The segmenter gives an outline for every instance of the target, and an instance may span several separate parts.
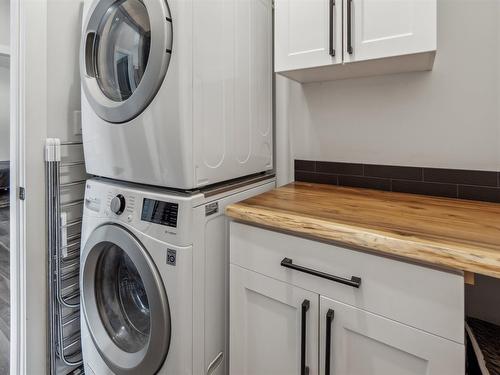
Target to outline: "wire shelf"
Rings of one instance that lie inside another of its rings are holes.
[[[48,232],[49,268],[49,285],[50,301],[49,305],[50,329],[50,373],[56,375],[61,372],[60,361],[65,366],[64,373],[83,373],[81,348],[80,325],[80,300],[79,279],[81,227],[82,222],[81,216],[62,225],[61,213],[68,208],[74,209],[78,207],[83,207],[84,198],[61,203],[61,189],[68,190],[75,187],[81,195],[81,189],[77,187],[84,184],[86,180],[78,180],[61,183],[61,168],[68,167],[84,166],[84,161],[61,162],[60,146],[67,146],[82,145],[82,142],[60,142],[56,139],[46,139],[46,181]],[[72,235],[66,235],[66,230],[72,227]],[[64,232],[66,237],[64,246],[62,237]]]

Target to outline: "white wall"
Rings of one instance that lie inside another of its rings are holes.
[[[500,279],[491,278],[486,276],[476,275],[475,280],[475,285],[466,285],[465,292],[466,308],[465,315],[474,317],[500,325]]]
[[[47,90],[47,107],[48,137],[55,137],[65,141],[81,141],[81,134],[76,134],[77,125],[81,120],[81,99],[79,59],[82,22],[83,0],[49,0],[47,4],[48,14],[48,43],[47,47],[48,55],[47,75],[49,84]],[[85,166],[75,166],[73,167],[63,167],[61,175],[61,183],[72,182],[86,179]],[[84,161],[82,146],[61,146],[61,154],[63,161]],[[72,188],[63,189],[61,193],[61,203],[68,202],[83,198],[85,185],[81,184]],[[82,212],[82,206],[76,206],[65,210],[68,220],[80,219]],[[71,234],[77,234],[76,227]]]
[[[9,134],[10,121],[9,120],[10,113],[9,108],[9,82],[10,68],[0,65],[0,161],[5,161],[11,159],[9,154],[10,150],[9,145],[10,141]]]
[[[438,0],[438,50],[433,71],[300,85],[282,78],[277,91],[278,112],[283,120],[278,123],[278,129],[290,128],[289,157],[294,158],[322,160],[490,170],[500,170],[500,0]],[[289,180],[294,176],[287,174]],[[278,150],[283,154],[287,150]]]
[[[10,0],[0,0],[0,45],[9,45],[10,33],[10,25],[9,21],[10,9]]]
[[[10,114],[9,105],[9,90],[10,70],[8,66],[0,61],[0,161],[10,160],[9,147],[10,140],[9,135],[9,129],[10,123],[9,118]],[[9,21],[10,11],[9,0],[0,0],[0,46],[4,47],[10,44],[9,40],[10,36],[9,28],[10,24]],[[0,57],[0,60],[6,60],[6,57]]]
[[[75,116],[79,116],[80,106],[80,98],[79,55],[80,48],[81,22],[83,7],[83,0],[48,0],[48,57],[49,61],[47,74],[49,83],[47,100],[49,109],[48,114],[49,137],[58,137],[62,140],[81,140],[81,136],[75,136],[74,131]]]

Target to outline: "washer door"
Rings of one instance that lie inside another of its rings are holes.
[[[166,0],[96,0],[91,8],[84,29],[80,62],[82,87],[88,101],[97,115],[107,122],[116,123],[127,122],[140,114],[151,102],[161,86],[167,71],[172,51],[172,19]]]
[[[133,235],[121,227],[113,225],[104,225],[96,229],[91,235],[85,246],[82,267],[82,303],[84,315],[93,341],[102,358],[115,374],[155,374],[163,364],[169,349],[171,328],[169,304],[161,278],[153,262],[144,248]]]

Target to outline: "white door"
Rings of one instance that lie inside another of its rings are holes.
[[[342,63],[342,0],[276,0],[275,5],[275,71],[279,72]]]
[[[319,295],[245,269],[235,265],[230,265],[230,374],[247,375],[291,375],[318,374],[318,313]]]
[[[359,61],[431,51],[436,49],[436,17],[437,7],[436,0],[344,0],[344,62]]]
[[[399,323],[385,318],[321,296],[320,301],[320,375],[389,375],[393,374],[402,375],[447,375],[464,374],[464,346],[454,342]]]

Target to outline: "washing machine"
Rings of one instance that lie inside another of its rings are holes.
[[[150,188],[98,178],[88,180],[86,184],[82,234],[82,247],[80,275],[81,301],[81,323],[83,360],[86,374],[146,375],[153,374],[185,375],[200,374],[228,374],[228,220],[223,213],[227,205],[269,190],[275,186],[274,176],[263,175],[250,179],[238,181],[189,194],[157,188]]]
[[[125,181],[181,189],[193,189],[273,169],[272,62],[272,0],[85,0],[84,5],[80,62],[82,94],[82,127],[86,169],[89,174]]]

